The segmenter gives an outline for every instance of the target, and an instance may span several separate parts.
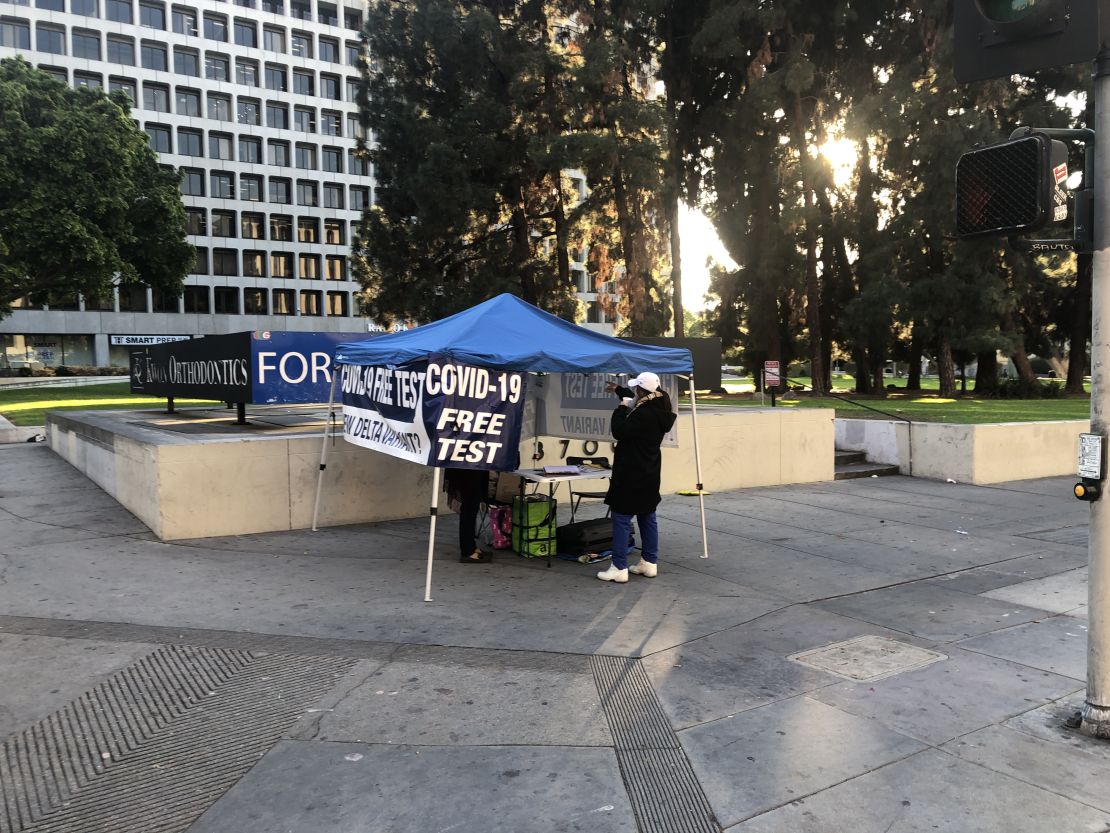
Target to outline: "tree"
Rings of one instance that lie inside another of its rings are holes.
[[[185,217],[177,172],[160,164],[145,135],[131,120],[129,99],[121,92],[109,97],[99,91],[70,88],[18,58],[0,60],[0,317],[8,313],[13,302],[22,297],[47,300],[56,295],[102,297],[109,293],[114,280],[123,285],[143,283],[169,293],[178,293],[196,254],[185,238]]]

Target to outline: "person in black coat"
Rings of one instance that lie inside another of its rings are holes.
[[[622,397],[622,403],[614,410],[611,420],[611,432],[616,441],[610,486],[605,501],[611,509],[613,529],[612,566],[598,574],[599,580],[627,583],[629,573],[651,577],[657,576],[658,530],[655,511],[660,501],[661,461],[661,442],[677,420],[669,396],[661,389],[659,376],[651,372],[642,372],[628,382],[628,389],[609,382],[606,389]],[[632,520],[635,516],[642,544],[642,560],[630,568],[626,560]]]

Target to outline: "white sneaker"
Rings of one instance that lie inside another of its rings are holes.
[[[618,583],[628,583],[628,569],[619,569],[612,565],[604,571],[598,572],[597,577],[601,580],[606,581],[610,581]]]
[[[658,569],[657,564],[645,561],[641,559],[637,564],[633,565],[629,568],[629,572],[635,574],[647,577],[656,577]]]

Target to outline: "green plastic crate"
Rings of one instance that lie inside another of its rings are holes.
[[[512,549],[524,557],[550,557],[556,553],[556,514],[557,502],[551,497],[544,495],[517,496],[513,497],[512,510]]]

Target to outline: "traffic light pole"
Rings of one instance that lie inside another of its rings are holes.
[[[1110,51],[1103,49],[1095,60],[1093,94],[1095,98],[1094,233],[1091,352],[1091,432],[1103,437],[1104,448],[1110,441],[1110,293]],[[1110,738],[1110,498],[1091,502],[1089,534],[1088,654],[1086,703],[1082,713],[1081,731],[1092,736]]]

